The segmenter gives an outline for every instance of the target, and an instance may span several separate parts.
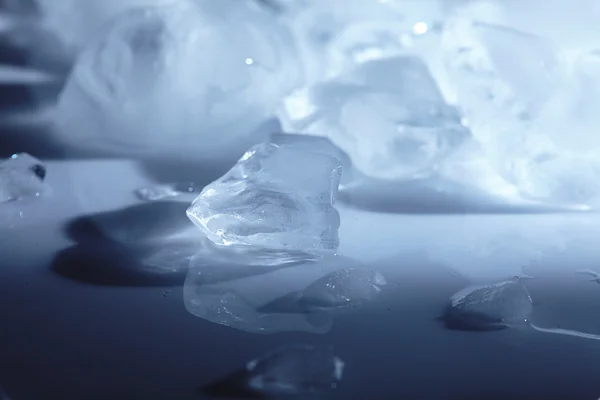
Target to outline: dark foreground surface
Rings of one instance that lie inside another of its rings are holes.
[[[448,331],[438,319],[452,294],[470,284],[502,280],[522,271],[535,277],[526,282],[535,303],[531,320],[541,327],[571,329],[600,334],[600,286],[574,271],[598,265],[596,217],[576,215],[534,215],[464,216],[382,215],[340,207],[342,218],[341,253],[378,270],[388,280],[381,293],[362,306],[334,313],[332,328],[322,334],[290,332],[261,335],[215,324],[191,314],[185,309],[183,288],[190,256],[195,250],[195,242],[186,239],[176,246],[164,236],[191,228],[185,216],[186,202],[132,203],[128,207],[93,203],[103,192],[76,193],[82,178],[99,186],[108,169],[128,169],[117,162],[77,164],[61,162],[49,164],[49,182],[53,187],[53,195],[27,207],[18,217],[4,209],[0,251],[0,381],[11,399],[199,399],[198,387],[243,367],[245,362],[286,343],[330,344],[347,365],[340,387],[326,398],[355,399],[597,399],[600,395],[600,341],[542,333],[523,327],[484,332]],[[253,280],[262,294],[290,284],[284,273],[275,278]],[[129,194],[125,187],[113,186],[113,196]],[[263,273],[249,265],[245,277]],[[283,322],[275,330],[295,330]],[[103,209],[104,214],[90,213],[91,208]],[[302,277],[302,264],[293,272]]]

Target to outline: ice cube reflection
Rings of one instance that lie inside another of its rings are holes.
[[[200,253],[192,259],[184,287],[184,302],[187,310],[194,315],[214,323],[220,324],[251,333],[264,334],[298,331],[324,334],[332,327],[332,310],[345,306],[357,306],[377,295],[385,283],[385,278],[374,270],[346,257],[335,255],[316,256],[301,252],[285,254],[281,252],[260,254],[258,249],[250,256],[211,249]]]

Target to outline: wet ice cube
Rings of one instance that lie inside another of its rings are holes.
[[[348,268],[336,271],[324,277],[313,283],[304,290],[302,292],[299,303],[307,309],[324,309],[359,306],[364,302],[370,300],[381,291],[381,287],[386,284],[385,278],[378,272],[371,268],[362,267],[360,268]]]
[[[469,287],[458,292],[452,296],[445,317],[446,322],[452,327],[466,329],[501,329],[511,325],[525,322],[533,310],[533,303],[530,295],[519,276],[515,278],[490,285]]]
[[[247,362],[247,370],[249,371],[248,386],[256,391],[270,396],[297,395],[324,392],[336,388],[342,378],[344,366],[344,362],[334,354],[333,349],[329,347],[325,348],[303,345],[294,345],[284,347],[268,354],[263,357]]]
[[[188,209],[187,215],[204,233],[210,240],[219,245],[254,245],[260,247],[311,250],[335,250],[338,246],[339,214],[333,206],[337,192],[342,168],[338,159],[320,151],[318,141],[312,149],[304,144],[297,146],[292,142],[280,145],[270,142],[259,144],[247,151],[233,168],[220,179],[206,186]]]
[[[44,181],[46,174],[46,168],[41,161],[25,153],[21,153],[14,155],[0,163],[0,203],[38,197],[43,193],[44,187]]]
[[[164,7],[133,10],[119,16],[82,51],[61,94],[56,117],[57,134],[70,145],[89,147],[96,150],[147,156],[189,158],[196,160],[219,158],[221,152],[236,152],[236,157],[258,140],[249,137],[258,127],[270,118],[280,98],[300,83],[299,67],[292,61],[293,43],[286,29],[255,4],[248,2],[236,3],[193,0],[183,0]]]
[[[367,176],[391,179],[410,179],[431,174],[441,162],[469,137],[469,133],[460,122],[460,117],[456,109],[447,105],[442,97],[425,64],[416,57],[399,57],[391,59],[381,60],[364,63],[350,74],[339,79],[313,87],[304,99],[306,112],[299,115],[294,109],[284,109],[282,117],[287,130],[318,135],[325,135],[349,155],[356,169]]]

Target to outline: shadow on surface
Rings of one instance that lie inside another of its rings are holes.
[[[511,203],[498,197],[490,195],[480,190],[449,181],[429,179],[400,182],[374,179],[368,179],[341,189],[338,197],[339,201],[352,207],[365,210],[386,213],[409,214],[531,214],[568,212],[569,210],[562,207],[524,202],[520,203]]]
[[[102,213],[75,219],[66,226],[66,234],[78,243],[73,246],[59,252],[54,259],[50,269],[63,277],[90,284],[114,286],[178,286],[183,284],[191,256],[198,252],[201,242],[193,235],[177,235],[190,226],[185,214],[187,204],[174,202],[158,202],[132,206],[119,211]]]

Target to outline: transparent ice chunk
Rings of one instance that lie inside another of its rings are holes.
[[[490,285],[469,287],[458,292],[451,297],[449,305],[444,316],[445,321],[449,327],[470,330],[491,330],[502,329],[515,324],[526,322],[533,310],[533,303],[530,295],[523,283],[522,278],[516,277],[515,278]]]
[[[366,62],[341,79],[314,86],[294,103],[287,102],[282,113],[285,130],[327,136],[350,156],[356,169],[367,176],[390,179],[411,179],[429,175],[434,172],[441,162],[470,136],[466,128],[460,124],[460,117],[456,109],[446,104],[426,65],[416,57],[406,56]],[[296,111],[301,106],[305,112]]]
[[[340,161],[335,157],[322,152],[319,139],[312,144],[302,139],[299,144],[292,140],[284,144],[268,142],[257,145],[248,150],[231,170],[221,178],[205,187],[187,211],[187,215],[214,244],[226,246],[235,245],[250,245],[268,248],[311,250],[336,250],[338,245],[339,214],[333,205],[336,197],[342,169]]]
[[[477,330],[481,331],[496,330],[513,327],[521,328],[528,327],[536,331],[541,332],[595,340],[600,340],[600,335],[567,329],[557,328],[546,328],[538,326],[531,321],[530,317],[533,312],[533,301],[527,289],[523,283],[524,279],[530,279],[530,276],[516,276],[512,279],[489,285],[470,287],[460,291],[453,295],[442,318],[448,328],[460,330]]]
[[[46,168],[42,162],[26,153],[20,153],[14,155],[0,163],[0,203],[29,199],[39,197],[44,191],[44,180],[46,176]]]
[[[293,60],[293,41],[287,30],[253,2],[221,2],[193,0],[183,0],[164,7],[134,10],[120,15],[82,51],[60,97],[56,116],[57,134],[69,144],[94,150],[143,156],[172,157],[195,160],[220,159],[223,152],[239,154],[258,141],[250,135],[271,117],[280,98],[300,84],[299,66]]]
[[[335,355],[331,347],[319,347],[307,345],[288,345],[266,354],[262,357],[248,362],[245,368],[241,369],[227,377],[211,383],[203,387],[205,393],[218,397],[253,398],[273,398],[307,396],[321,395],[336,388],[342,378],[345,363]]]

